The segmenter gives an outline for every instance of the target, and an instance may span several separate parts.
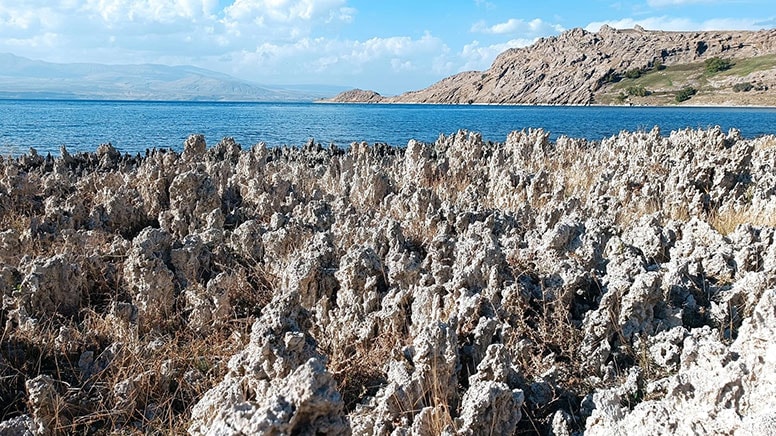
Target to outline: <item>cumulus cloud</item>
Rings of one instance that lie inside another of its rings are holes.
[[[332,11],[336,11],[345,4],[345,0],[236,0],[233,4],[225,8],[224,12],[227,20],[241,21],[247,18],[253,21],[260,21],[267,20],[277,22],[290,22],[298,20],[308,21],[319,18],[328,18]]]
[[[269,84],[324,83],[346,85],[372,86],[383,92],[397,92],[431,84],[442,76],[457,72],[466,61],[456,54],[439,38],[429,33],[411,36],[401,35],[358,39],[338,36],[337,29],[358,19],[358,11],[345,0],[172,0],[29,0],[18,2],[0,0],[0,51],[55,62],[142,63],[189,64],[221,71],[249,80]]]
[[[475,33],[480,33],[496,35],[518,34],[532,36],[545,35],[549,33],[554,33],[564,31],[563,27],[555,24],[548,23],[538,18],[528,21],[520,19],[511,18],[506,21],[492,25],[488,25],[485,21],[480,21],[476,23],[471,27],[471,31]]]
[[[482,34],[479,40],[453,49],[439,36],[429,32],[418,35],[399,27],[396,33],[372,37],[358,37],[358,33],[340,32],[350,26],[359,26],[359,12],[349,0],[32,0],[18,1],[0,0],[0,51],[55,62],[143,63],[188,64],[225,72],[245,79],[267,84],[320,83],[372,87],[380,92],[389,93],[424,87],[445,76],[466,70],[487,68],[497,55],[508,48],[528,45],[537,37],[556,33],[564,29],[540,19],[529,20],[511,19],[498,23],[479,22],[471,30]],[[485,0],[475,0],[476,7],[487,10],[495,6]]]
[[[101,18],[105,23],[114,24],[124,22],[152,22],[164,24],[173,22],[179,19],[194,20],[210,16],[217,5],[217,1],[213,0],[86,0],[78,12],[84,12]],[[72,8],[74,2],[67,2]]]
[[[495,58],[501,53],[511,48],[525,47],[533,43],[537,39],[525,39],[520,38],[510,40],[506,42],[489,45],[483,45],[476,40],[464,46],[460,54],[463,64],[461,70],[484,70],[490,67]]]
[[[714,3],[719,1],[717,0],[647,0],[647,4],[652,7],[682,6],[690,4],[709,3]]]
[[[592,22],[584,28],[589,31],[596,32],[605,24],[611,27],[621,29],[627,29],[632,28],[638,25],[646,29],[653,30],[678,31],[705,30],[757,30],[763,27],[756,19],[729,19],[727,18],[698,21],[687,18],[664,16],[659,17],[631,18],[626,18],[615,20]]]
[[[455,65],[445,65],[441,60],[450,50],[441,39],[427,33],[418,38],[403,36],[379,38],[371,38],[366,40],[334,39],[321,37],[313,38],[306,37],[295,41],[283,42],[266,42],[259,45],[253,50],[244,50],[230,54],[228,62],[231,66],[230,73],[243,77],[249,77],[260,72],[264,79],[276,83],[306,83],[310,81],[310,71],[315,72],[315,80],[324,83],[347,85],[356,83],[362,87],[368,87],[384,93],[397,93],[418,86],[417,83],[431,83],[438,80],[440,74],[451,74],[455,70]]]

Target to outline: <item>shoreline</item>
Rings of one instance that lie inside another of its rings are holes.
[[[421,106],[425,105],[432,106],[458,106],[465,107],[469,106],[522,107],[585,107],[608,108],[661,108],[665,109],[676,108],[708,108],[731,109],[741,108],[760,109],[776,109],[776,105],[714,105],[710,104],[706,105],[613,105],[599,104],[531,104],[509,103],[436,103],[412,102],[344,102],[316,100],[310,103],[319,104],[347,104],[374,105],[416,105]]]
[[[437,103],[413,102],[343,102],[319,100],[284,100],[280,101],[264,100],[202,100],[198,99],[190,100],[183,99],[179,100],[115,99],[81,98],[30,98],[26,97],[12,98],[1,97],[0,101],[29,101],[52,102],[79,102],[110,103],[160,103],[179,104],[183,103],[190,104],[273,104],[287,105],[302,104],[348,104],[371,105],[397,105],[440,106],[457,106],[464,107],[471,106],[536,107],[577,107],[626,108],[630,107],[647,108],[709,108],[732,109],[740,108],[763,109],[776,109],[776,105],[715,105],[711,104],[689,105],[623,105],[591,104],[532,104],[510,103]]]

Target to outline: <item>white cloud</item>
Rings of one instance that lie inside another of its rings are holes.
[[[647,0],[647,4],[652,7],[660,7],[677,6],[681,6],[691,4],[710,3],[714,3],[718,0]]]
[[[249,80],[270,84],[321,83],[371,87],[381,92],[396,93],[425,86],[459,70],[465,62],[440,39],[430,33],[418,36],[403,35],[369,38],[343,38],[338,36],[337,28],[358,18],[358,10],[348,6],[346,0],[234,0],[225,5],[217,0],[62,0],[58,1],[34,0],[15,2],[0,0],[0,52],[11,52],[24,56],[56,62],[147,63],[188,64],[221,71]]]
[[[103,22],[114,25],[126,22],[151,22],[163,24],[172,23],[179,19],[196,20],[211,16],[218,2],[212,0],[87,0],[79,10],[92,16],[101,18]],[[72,1],[67,3],[73,5]]]
[[[243,50],[232,54],[225,62],[231,65],[229,73],[242,77],[249,77],[253,74],[262,73],[262,79],[274,83],[305,83],[310,81],[310,71],[315,72],[315,80],[320,83],[351,85],[375,89],[382,93],[398,93],[417,86],[419,82],[425,86],[439,79],[439,75],[455,73],[454,66],[441,64],[439,57],[449,53],[449,48],[438,38],[426,32],[420,39],[403,36],[380,38],[372,38],[362,41],[357,40],[305,37],[296,41],[282,42],[266,42],[259,45],[253,50]],[[402,86],[387,84],[403,80],[416,82]]]
[[[475,0],[475,5],[478,7],[482,7],[489,10],[496,8],[495,4],[485,0]]]
[[[511,18],[504,22],[495,24],[488,26],[485,21],[480,21],[474,24],[471,29],[472,32],[496,35],[515,34],[530,36],[535,36],[544,35],[551,33],[561,32],[564,30],[562,26],[551,24],[544,21],[538,18],[528,21],[520,19]]]
[[[535,38],[559,32],[562,28],[539,19],[529,20],[510,19],[500,23],[478,23],[471,30],[483,33],[477,42],[452,48],[435,33],[416,34],[403,30],[373,38],[340,32],[344,25],[360,26],[359,13],[347,0],[0,0],[0,51],[56,62],[140,63],[187,64],[222,71],[245,79],[268,84],[325,83],[372,88],[382,93],[395,93],[427,86],[445,76],[465,70],[487,69],[497,55],[508,48],[529,45]],[[493,6],[481,0],[477,6],[487,9]]]
[[[37,5],[33,3],[32,5],[17,6],[19,5],[9,6],[0,4],[0,34],[12,33],[19,31],[35,30],[35,28],[50,28],[58,23],[59,20],[55,10],[45,4]]]
[[[328,23],[335,22],[340,22],[349,24],[353,22],[355,18],[357,11],[355,8],[343,7],[336,10],[332,10],[329,14],[329,18],[325,21]]]
[[[627,18],[616,20],[593,22],[587,25],[585,29],[592,32],[596,32],[605,24],[618,29],[629,29],[638,25],[646,29],[653,30],[678,31],[737,30],[757,30],[762,28],[762,24],[753,19],[730,19],[726,18],[697,21],[687,18],[664,16],[633,19],[635,18]]]
[[[332,11],[341,11],[340,7],[344,8],[345,0],[236,0],[233,4],[225,8],[224,12],[227,20],[241,21],[247,18],[253,21],[259,18],[276,22],[291,22],[299,20],[308,21],[318,18],[327,18],[331,16]],[[348,16],[347,9],[352,12],[352,8],[347,8],[343,15]]]
[[[465,45],[460,53],[460,57],[464,62],[461,70],[484,70],[490,67],[495,58],[501,53],[511,48],[525,47],[533,43],[537,39],[513,39],[503,43],[481,46],[479,41],[475,40],[470,43]]]

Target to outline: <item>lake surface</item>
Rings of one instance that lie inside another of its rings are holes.
[[[180,151],[186,136],[196,133],[204,134],[209,147],[228,135],[246,148],[263,141],[271,146],[304,144],[311,138],[325,145],[332,143],[344,147],[355,141],[381,142],[404,147],[410,139],[432,142],[441,134],[450,134],[462,129],[481,132],[485,140],[504,141],[509,132],[529,128],[543,128],[551,132],[553,138],[563,135],[597,140],[614,135],[623,130],[649,130],[657,124],[666,136],[671,130],[719,126],[726,130],[737,127],[746,138],[776,133],[776,109],[748,108],[693,108],[484,106],[275,103],[166,102],[0,100],[0,155],[18,155],[34,147],[40,153],[58,156],[60,146],[65,145],[70,152],[94,151],[99,144],[110,142],[122,152],[135,154],[150,148],[171,148]]]

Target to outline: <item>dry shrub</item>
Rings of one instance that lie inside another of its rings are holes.
[[[371,340],[339,348],[334,348],[333,344],[323,348],[330,348],[328,369],[331,371],[338,386],[338,390],[342,394],[346,412],[353,411],[364,398],[374,396],[377,392],[387,381],[385,370],[385,365],[390,359],[395,348],[400,346],[402,339],[396,334],[384,333]]]
[[[590,384],[579,363],[583,360],[579,353],[579,347],[584,336],[579,319],[575,319],[574,307],[576,295],[571,289],[544,289],[542,274],[534,270],[533,265],[522,263],[510,257],[509,262],[516,280],[536,285],[542,288],[542,298],[525,292],[506,299],[503,304],[503,313],[512,329],[506,332],[504,341],[510,351],[524,383],[529,387],[535,380],[546,380],[546,376],[551,373],[550,378],[563,381],[560,385],[550,384],[552,391],[552,400],[546,404],[537,404],[527,401],[523,406],[523,416],[518,428],[518,434],[542,434],[547,432],[554,412],[561,409],[571,412],[578,409],[582,396],[591,390]],[[577,429],[582,429],[581,423],[576,423]],[[598,286],[594,281],[589,286]]]
[[[739,225],[748,224],[757,227],[769,226],[776,227],[776,214],[766,212],[750,206],[738,209],[728,208],[722,210],[716,209],[709,213],[707,217],[707,223],[721,234],[726,236],[733,232]]]
[[[2,392],[2,421],[25,412],[24,381],[46,373],[56,380],[58,388],[54,402],[57,408],[56,421],[51,423],[52,434],[105,434],[110,433],[185,434],[193,405],[226,374],[228,359],[247,344],[250,331],[250,322],[231,323],[223,328],[201,335],[186,329],[171,335],[137,337],[135,329],[111,316],[104,316],[87,309],[81,323],[54,318],[30,331],[20,329],[3,337],[3,364],[0,370],[5,379]]]
[[[196,332],[183,326],[179,315],[168,321],[173,328],[138,335],[138,325],[129,317],[115,314],[115,301],[101,308],[87,307],[70,319],[56,313],[32,323],[17,325],[3,312],[6,328],[2,337],[0,353],[0,376],[4,378],[0,391],[0,421],[29,412],[25,382],[43,374],[51,376],[57,387],[54,402],[56,420],[50,423],[52,434],[104,434],[118,432],[124,434],[185,434],[192,408],[205,392],[221,380],[227,370],[228,359],[248,343],[254,313],[264,305],[265,296],[249,288],[230,290],[234,311],[230,320],[204,332]]]
[[[615,224],[622,228],[626,228],[631,226],[644,216],[652,215],[661,211],[662,220],[661,224],[665,225],[669,219],[681,222],[689,222],[691,215],[688,206],[683,203],[679,204],[673,203],[667,204],[658,199],[652,199],[642,202],[632,202],[618,209],[615,218]]]

